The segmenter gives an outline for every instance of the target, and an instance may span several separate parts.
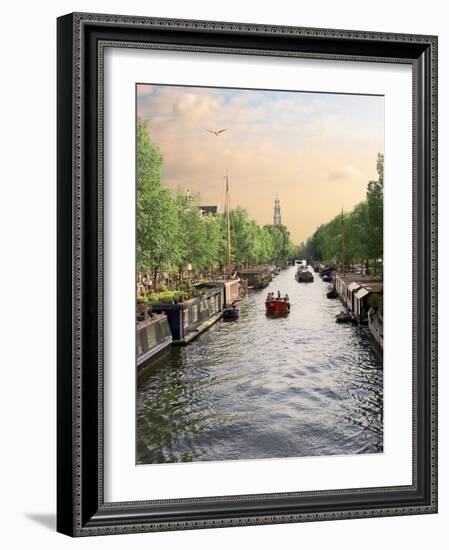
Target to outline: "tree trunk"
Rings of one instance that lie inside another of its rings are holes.
[[[153,270],[153,291],[155,292],[157,288],[157,279],[159,270],[159,266]]]

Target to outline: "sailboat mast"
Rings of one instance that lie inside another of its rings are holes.
[[[226,260],[227,272],[229,276],[231,273],[231,250],[230,215],[230,201],[229,192],[228,177],[228,173],[226,173],[226,196],[225,205],[226,211],[227,233],[227,247]]]

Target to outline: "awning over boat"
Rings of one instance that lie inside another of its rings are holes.
[[[360,284],[356,283],[357,282],[352,282],[348,287],[347,291],[351,292],[360,288]]]
[[[370,291],[365,288],[361,287],[356,294],[356,298],[360,300],[361,299],[367,295],[370,294]]]

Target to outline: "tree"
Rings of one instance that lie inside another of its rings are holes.
[[[182,236],[182,252],[181,256],[183,265],[190,264],[195,272],[199,273],[209,270],[213,270],[221,261],[220,255],[222,251],[224,234],[222,231],[220,219],[216,215],[209,214],[202,216],[199,206],[199,197],[194,195],[193,200],[186,201],[185,195],[179,189],[176,200]]]
[[[211,214],[207,214],[203,219],[203,227],[205,238],[205,244],[203,252],[204,256],[204,266],[212,271],[223,262],[223,256],[220,255],[223,247],[224,235],[221,230],[221,223],[218,216]]]
[[[364,201],[355,206],[348,218],[347,227],[347,246],[349,263],[352,263],[357,260],[364,264],[369,256],[366,237],[367,223],[367,202]]]
[[[371,260],[374,267],[374,273],[376,274],[383,256],[383,174],[384,158],[382,154],[378,154],[377,161],[378,180],[369,182],[367,186],[366,199],[354,207],[351,212],[337,215],[327,223],[320,226],[303,244],[300,249],[300,255],[316,260],[333,261],[339,261],[345,264],[350,264],[357,260],[368,266]]]
[[[378,181],[369,181],[366,198],[367,208],[366,218],[367,222],[366,227],[366,236],[368,257],[372,259],[374,263],[374,273],[377,274],[378,262],[383,258],[383,166],[384,162],[383,155],[378,154],[377,165]]]
[[[239,266],[242,266],[250,262],[252,255],[254,245],[255,235],[254,229],[251,225],[246,210],[239,208],[231,210],[231,255],[234,263]]]
[[[139,271],[151,271],[155,288],[158,277],[163,270],[171,273],[182,272],[187,264],[191,264],[193,271],[199,274],[213,270],[218,266],[222,267],[226,256],[227,238],[226,216],[222,215],[202,215],[199,208],[199,196],[187,201],[184,193],[180,189],[174,196],[161,182],[162,156],[158,148],[151,140],[146,123],[139,118],[137,129],[137,265]],[[236,208],[230,212],[231,230],[231,256],[234,267],[269,262],[294,256],[296,249],[291,242],[290,234],[285,226],[272,225],[260,226],[248,218],[248,214],[243,208]]]
[[[137,234],[137,266],[139,271],[148,271],[152,273],[154,288],[157,283],[157,278],[162,269],[169,269],[178,264],[180,257],[180,228],[175,201],[168,189],[161,184],[161,169],[163,161],[161,153],[155,144],[151,141],[146,123],[139,118],[137,129],[137,191],[136,212]]]

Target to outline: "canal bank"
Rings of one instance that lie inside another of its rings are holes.
[[[333,289],[336,295],[352,317],[359,325],[368,325],[371,334],[376,344],[383,351],[383,280],[379,277],[366,276],[359,273],[350,273],[342,274],[334,272]]]
[[[234,323],[217,322],[187,346],[174,348],[156,366],[142,369],[138,376],[137,399],[137,462],[142,463],[265,458],[382,452],[383,447],[382,425],[383,375],[381,357],[372,350],[370,331],[351,325],[336,325],[335,318],[341,307],[338,301],[326,299],[328,285],[316,276],[314,284],[302,285],[295,281],[295,266],[282,271],[263,291],[252,291],[239,305],[240,319]],[[288,317],[270,318],[265,315],[265,299],[268,292],[279,291],[290,295],[291,311]]]

